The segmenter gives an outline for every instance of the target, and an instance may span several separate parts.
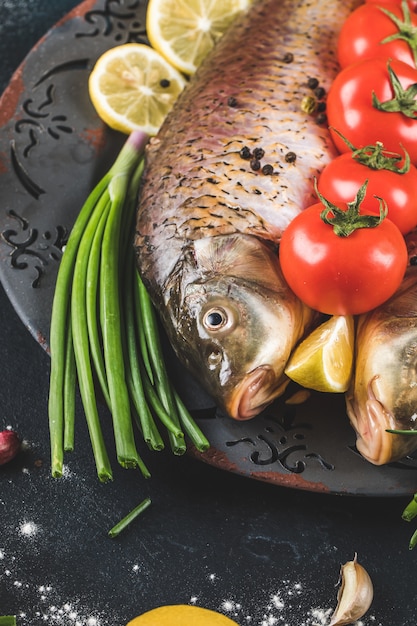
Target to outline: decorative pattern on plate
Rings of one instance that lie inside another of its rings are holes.
[[[139,8],[142,3],[138,0],[130,2],[126,2],[115,0],[106,0],[103,9],[97,9],[89,11],[85,15],[85,22],[92,27],[88,31],[76,33],[76,37],[94,37],[99,35],[111,38],[115,44],[120,44],[134,42],[142,43],[147,42],[146,31],[143,20],[138,19],[138,12]]]

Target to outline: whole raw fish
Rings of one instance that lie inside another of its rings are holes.
[[[402,430],[416,430],[417,423],[417,267],[411,265],[400,288],[394,296],[383,305],[372,311],[359,317],[357,331],[355,376],[350,390],[346,395],[348,415],[357,435],[357,450],[371,463],[380,465],[399,460],[417,449],[417,435],[403,435],[386,432],[387,429]]]
[[[242,18],[238,18],[218,43],[187,86],[157,136],[149,145],[138,213],[136,245],[139,270],[162,319],[176,353],[229,415],[239,419],[250,419],[281,393],[288,382],[283,372],[291,350],[307,330],[315,315],[292,294],[282,277],[276,252],[280,236],[290,220],[314,200],[313,181],[323,166],[337,155],[325,124],[317,124],[317,117],[306,112],[305,99],[313,96],[310,79],[316,79],[326,91],[338,71],[335,55],[337,34],[349,12],[359,3],[355,0],[340,0],[330,3],[326,0],[258,0]]]

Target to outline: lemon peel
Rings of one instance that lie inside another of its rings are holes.
[[[354,322],[352,316],[332,316],[318,327],[299,344],[289,359],[285,372],[288,377],[304,387],[321,392],[343,393],[347,390],[352,376],[354,352]]]
[[[99,57],[89,77],[88,87],[90,98],[100,118],[112,128],[123,133],[128,134],[138,129],[150,135],[155,135],[187,81],[183,75],[174,68],[156,51],[144,44],[128,43],[109,49]]]
[[[237,623],[226,616],[212,610],[192,605],[185,605],[179,604],[177,605],[168,605],[155,608],[129,621],[128,626],[237,626]]]
[[[203,59],[212,48],[238,14],[249,7],[251,0],[187,0],[150,0],[148,4],[146,25],[148,37],[153,48],[158,51],[174,66],[179,70],[189,75],[193,74]]]

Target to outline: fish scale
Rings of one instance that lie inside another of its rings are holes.
[[[323,0],[312,2],[294,2],[290,0],[261,0],[242,19],[233,24],[187,87],[148,150],[138,225],[141,268],[146,276],[160,272],[162,281],[170,273],[186,240],[206,236],[207,222],[211,221],[210,232],[245,232],[277,243],[288,222],[314,200],[313,181],[324,165],[337,155],[326,127],[316,125],[314,117],[303,112],[301,104],[304,97],[313,94],[307,86],[308,77],[315,77],[326,90],[339,70],[335,53],[337,35],[343,21],[358,2],[327,2]],[[250,149],[261,147],[266,151],[262,163],[272,164],[275,173],[270,177],[252,170],[249,161],[241,158],[240,151],[245,145]],[[174,223],[176,245],[171,240],[169,251],[165,247],[165,239],[171,237]],[[285,156],[290,152],[296,153],[296,163],[286,163]],[[162,268],[158,253],[162,246],[164,250]],[[229,106],[231,97],[236,106]]]
[[[315,78],[327,90],[339,69],[335,53],[337,35],[346,16],[360,3],[356,0],[331,2],[324,0],[256,0],[247,13],[237,18],[191,79],[156,136],[149,143],[139,202],[135,243],[139,270],[179,359],[189,367],[228,414],[243,420],[254,416],[283,391],[288,381],[283,373],[291,350],[312,325],[316,316],[295,297],[283,280],[276,251],[283,230],[298,213],[314,201],[314,177],[337,154],[326,126],[317,123],[317,116],[305,112],[302,99],[313,94],[307,79]],[[241,150],[254,154],[256,148],[264,151],[257,169]],[[263,171],[264,164],[271,166],[272,173]]]

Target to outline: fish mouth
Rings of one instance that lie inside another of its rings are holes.
[[[346,403],[348,416],[357,436],[356,446],[361,455],[367,460],[375,465],[382,465],[398,459],[393,457],[393,446],[394,438],[392,434],[386,432],[386,429],[394,428],[395,421],[392,415],[377,398],[374,391],[373,386],[379,376],[375,376],[368,385],[367,390],[367,396],[363,407],[360,407],[358,402],[349,395],[346,399]]]
[[[284,381],[280,380],[278,385],[273,368],[267,365],[258,366],[258,367],[247,375],[241,383],[236,387],[226,408],[229,415],[234,419],[242,421],[251,419],[263,411],[276,397],[280,395],[287,384],[288,380]]]

